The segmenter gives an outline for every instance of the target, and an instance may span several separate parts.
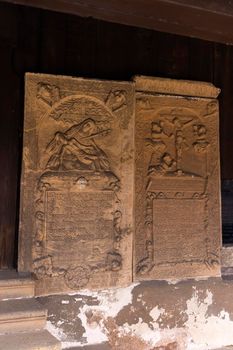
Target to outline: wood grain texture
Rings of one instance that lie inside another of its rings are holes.
[[[36,7],[44,9],[78,15],[84,17],[92,17],[111,22],[151,29],[208,40],[230,44],[233,43],[233,24],[232,20],[233,14],[233,5],[228,0],[220,1],[204,1],[200,0],[196,1],[180,0],[129,0],[125,1],[111,0],[103,0],[99,1],[91,0],[82,1],[76,0],[44,0],[43,2],[39,0],[1,0],[6,2]]]

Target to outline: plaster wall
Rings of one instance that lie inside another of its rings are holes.
[[[116,350],[126,349],[141,350],[163,350],[184,349],[195,350],[214,349],[233,344],[233,312],[232,295],[233,281],[225,281],[218,278],[212,278],[205,280],[190,280],[179,282],[151,281],[131,285],[126,288],[104,290],[97,292],[92,292],[87,290],[77,294],[48,296],[39,298],[40,303],[48,309],[48,318],[47,327],[62,343],[63,348],[103,350],[107,349]]]

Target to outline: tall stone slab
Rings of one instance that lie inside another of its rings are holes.
[[[86,288],[94,289],[126,285],[132,281],[132,250],[133,170],[134,160],[133,156],[134,90],[133,83],[104,81],[29,73],[26,74],[23,161],[21,192],[19,255],[19,271],[32,271],[36,279],[36,294],[45,294],[74,291]]]
[[[221,238],[220,205],[219,158],[219,117],[217,97],[220,91],[211,84],[206,83],[144,77],[135,77],[136,88],[135,167],[135,249],[134,268],[135,280],[164,279],[175,279],[205,276],[220,276],[220,252]]]

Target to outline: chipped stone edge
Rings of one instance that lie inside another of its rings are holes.
[[[137,75],[132,78],[135,85],[136,91],[141,92],[149,92],[166,94],[173,95],[187,96],[194,97],[213,98],[213,99],[217,98],[221,91],[221,89],[217,88],[211,83],[196,81],[182,80],[178,80],[166,78],[154,77]]]

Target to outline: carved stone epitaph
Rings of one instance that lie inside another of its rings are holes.
[[[76,291],[86,288],[93,289],[122,286],[132,282],[132,264],[134,280],[169,279],[214,276],[220,276],[220,248],[221,244],[218,121],[218,90],[212,84],[145,77],[136,77],[134,83],[93,80],[29,73],[26,78],[24,137],[20,214],[19,271],[32,271],[36,279],[36,295]]]
[[[203,276],[220,276],[220,252],[221,238],[219,185],[218,104],[216,97],[220,91],[210,84],[157,78],[135,77],[136,89],[135,164],[135,257],[134,275],[136,280],[159,279],[173,279]]]
[[[131,258],[132,254],[133,162],[133,131],[134,91],[132,83],[102,81],[37,74],[26,74],[26,85],[23,162],[21,196],[19,270],[32,272],[36,279],[36,294],[48,294],[90,288],[94,289],[125,285],[132,281],[132,267]]]

